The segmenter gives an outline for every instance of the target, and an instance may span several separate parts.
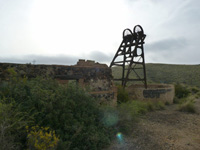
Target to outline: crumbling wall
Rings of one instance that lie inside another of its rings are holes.
[[[7,70],[8,68],[12,68],[16,71],[18,75],[22,77],[25,76],[29,78],[34,78],[38,76],[48,77],[53,78],[60,82],[62,84],[68,84],[69,81],[73,80],[77,82],[78,84],[84,88],[87,88],[91,94],[95,97],[100,99],[100,103],[105,102],[111,103],[113,105],[117,104],[116,103],[117,95],[117,91],[113,83],[113,79],[111,70],[107,65],[103,64],[96,63],[93,61],[88,60],[88,61],[83,60],[79,60],[76,65],[69,66],[61,65],[42,65],[22,64],[0,63],[0,80],[9,80],[9,78]]]

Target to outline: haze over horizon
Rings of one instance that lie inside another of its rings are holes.
[[[125,28],[129,28],[132,30],[135,25],[140,24],[143,28],[146,36],[144,48],[145,52],[145,62],[150,63],[183,64],[200,64],[200,53],[199,49],[200,45],[199,41],[200,37],[199,33],[200,29],[200,1],[196,0],[164,0],[162,1],[156,0],[79,0],[73,1],[63,0],[0,0],[0,62],[21,63],[32,63],[33,61],[37,64],[57,64],[70,65],[75,64],[79,59],[94,60],[100,63],[105,63],[109,64],[114,56],[122,40],[122,33]]]

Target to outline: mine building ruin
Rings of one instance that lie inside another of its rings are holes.
[[[13,68],[16,73],[20,76],[23,77],[25,76],[29,78],[34,78],[38,76],[47,77],[49,77],[57,80],[59,83],[67,85],[71,80],[76,82],[77,84],[83,88],[88,87],[89,87],[89,93],[94,97],[100,99],[100,103],[108,103],[112,105],[115,105],[117,100],[117,90],[114,85],[113,80],[111,69],[105,64],[101,64],[97,63],[94,61],[88,60],[86,61],[82,59],[81,59],[76,63],[78,64],[70,66],[60,65],[42,65],[22,64],[4,63],[0,63],[0,81],[7,80],[9,80],[9,77],[8,72],[5,71],[9,68]]]

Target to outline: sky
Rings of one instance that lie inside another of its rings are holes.
[[[57,64],[70,65],[75,64],[79,59],[94,60],[100,63],[105,63],[109,65],[113,58],[122,40],[122,31],[129,27],[132,31],[134,26],[138,24],[142,26],[146,35],[144,48],[145,54],[145,62],[150,63],[183,64],[200,64],[200,41],[199,43],[200,35],[200,0],[0,0],[0,62],[21,63],[50,64]]]

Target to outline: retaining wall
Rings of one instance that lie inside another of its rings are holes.
[[[144,88],[144,85],[136,84],[137,85],[132,85],[127,88],[129,95],[132,99],[139,100],[148,101],[152,101],[157,102],[155,101],[160,101],[164,103],[168,102],[168,103],[172,104],[173,102],[174,97],[175,93],[174,86],[169,84],[149,84],[147,89]]]

